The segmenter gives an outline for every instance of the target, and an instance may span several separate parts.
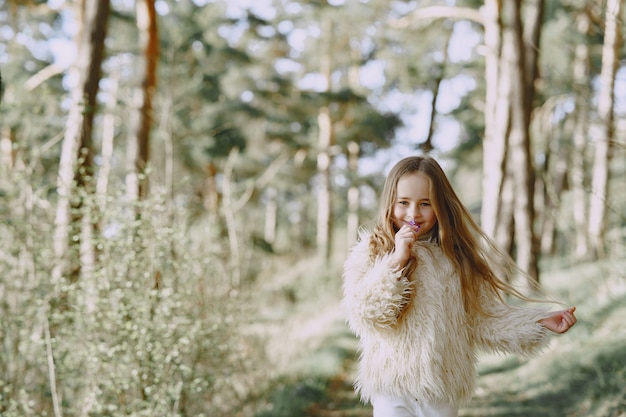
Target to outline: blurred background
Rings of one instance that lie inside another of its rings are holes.
[[[529,295],[535,283],[559,301],[578,307],[579,325],[556,339],[539,358],[480,355],[479,386],[472,402],[461,409],[461,416],[626,416],[626,77],[623,0],[447,0],[0,0],[0,414],[4,417],[50,416],[193,416],[228,417],[370,416],[371,408],[359,402],[352,390],[356,343],[339,309],[342,264],[361,227],[370,227],[384,178],[390,166],[406,155],[430,154],[439,160],[462,199],[486,231],[529,274],[514,284]]]

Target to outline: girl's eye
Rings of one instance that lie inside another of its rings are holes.
[[[399,201],[398,204],[402,205],[406,205],[409,203],[405,201]]]

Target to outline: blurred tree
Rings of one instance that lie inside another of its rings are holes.
[[[60,76],[62,68],[54,62],[54,57],[47,43],[47,39],[54,39],[59,35],[61,17],[58,11],[49,9],[46,4],[24,4],[18,1],[1,1],[0,8],[3,12],[0,19],[3,30],[0,36],[0,53],[4,58],[2,65],[4,88],[0,135],[0,168],[3,172],[0,181],[7,180],[15,173],[33,170],[40,172],[44,183],[49,184],[55,181],[56,175],[49,175],[48,168],[56,166],[59,157],[49,150],[59,141],[58,131],[63,127],[62,102],[55,97],[63,92]],[[6,182],[2,187],[9,186]]]
[[[401,62],[402,72],[396,73],[397,69],[390,71],[388,83],[393,89],[426,92],[430,95],[430,110],[426,136],[422,138],[412,138],[416,142],[416,148],[425,153],[437,151],[434,141],[440,123],[447,121],[444,114],[440,113],[440,103],[444,103],[447,97],[443,97],[442,84],[450,82],[456,77],[463,73],[463,66],[454,63],[450,53],[450,43],[455,31],[455,25],[460,22],[483,25],[483,20],[476,5],[466,2],[453,5],[447,4],[443,5],[436,1],[423,3],[401,17],[390,19],[390,28],[402,30],[393,37],[401,41],[404,36],[418,37],[427,41],[415,42],[396,45],[394,40],[392,45],[398,56],[394,56],[393,60]],[[475,116],[470,119],[476,120]]]
[[[529,128],[533,101],[535,80],[537,73],[536,66],[541,17],[542,1],[533,2],[527,12],[530,18],[522,28],[521,1],[506,2],[502,9],[502,18],[504,26],[502,60],[509,62],[511,89],[511,124],[508,139],[510,143],[509,168],[507,168],[512,174],[510,178],[514,183],[514,193],[513,207],[516,262],[523,272],[528,273],[529,279],[537,281],[528,283],[528,291],[534,290],[539,281],[539,272],[537,254],[537,240],[535,232],[534,191],[534,167]],[[524,37],[524,30],[531,33]],[[507,50],[511,55],[507,56]]]
[[[534,167],[530,143],[529,127],[537,72],[536,67],[540,28],[542,2],[533,2],[527,10],[526,30],[522,26],[521,1],[503,2],[495,0],[485,2],[485,41],[488,52],[486,60],[487,101],[485,112],[485,129],[483,175],[483,203],[481,215],[481,223],[487,234],[495,238],[496,242],[505,249],[511,250],[514,236],[518,266],[534,281],[539,281],[536,253],[534,199]],[[534,288],[534,283],[529,283],[530,288]]]
[[[332,188],[331,167],[333,163],[334,155],[333,148],[336,142],[334,121],[331,115],[328,103],[321,106],[318,111],[317,120],[318,135],[317,144],[317,174],[319,181],[317,188],[317,207],[316,242],[318,250],[323,259],[329,260],[331,255],[331,248],[333,224],[331,192]],[[327,13],[321,13],[319,25],[322,34],[318,51],[318,56],[320,64],[319,71],[322,77],[322,87],[326,93],[331,93],[333,83],[331,78],[335,63],[334,60],[335,52],[333,47],[336,43],[334,27],[336,23],[331,19],[336,15]],[[328,8],[328,2],[324,1],[323,4]]]
[[[0,109],[0,223],[2,246],[0,250],[0,314],[3,318],[0,327],[3,342],[0,348],[0,384],[5,388],[0,399],[0,415],[7,415],[11,405],[19,395],[29,396],[36,392],[31,404],[33,410],[52,413],[51,392],[48,387],[46,399],[41,397],[42,381],[50,388],[45,361],[39,361],[44,351],[40,350],[34,355],[29,354],[41,347],[32,335],[40,335],[42,328],[42,311],[47,311],[46,299],[51,287],[48,279],[51,265],[49,231],[53,216],[50,209],[49,188],[54,178],[47,170],[58,162],[58,157],[52,152],[60,137],[62,105],[57,95],[61,92],[61,76],[40,77],[54,62],[47,40],[59,35],[59,13],[43,4],[26,4],[20,1],[0,1],[0,51],[4,92]],[[45,272],[40,271],[37,258],[47,263]]]
[[[606,251],[603,244],[606,222],[606,205],[610,198],[608,193],[609,173],[609,165],[611,157],[611,148],[615,137],[614,116],[615,90],[615,81],[619,60],[623,26],[622,11],[623,0],[608,0],[604,9],[604,37],[602,49],[602,67],[599,80],[600,88],[598,100],[598,112],[600,127],[600,132],[595,144],[589,208],[589,222],[588,227],[592,256],[596,259],[605,255]]]
[[[571,211],[572,221],[554,227],[555,233],[548,227],[542,231],[542,250],[556,249],[573,251],[577,259],[593,257],[590,241],[590,202],[593,197],[592,182],[595,147],[590,145],[598,143],[597,132],[604,128],[599,116],[600,108],[595,105],[599,91],[593,86],[602,84],[594,80],[600,80],[602,43],[604,38],[603,17],[606,11],[606,5],[585,2],[571,1],[563,5],[573,12],[563,14],[561,9],[550,3],[544,30],[547,35],[541,45],[543,75],[540,85],[542,97],[546,102],[546,109],[550,108],[550,126],[561,125],[563,139],[554,143],[560,146],[551,146],[555,160],[552,165],[554,170],[543,176],[554,181],[546,195],[550,195],[549,202],[556,207],[551,209],[555,222]],[[559,180],[559,165],[568,164],[567,177],[564,182]],[[603,222],[610,221],[611,213],[603,210]],[[570,210],[560,205],[562,201],[568,202]],[[604,199],[603,206],[609,205],[609,199]],[[555,48],[555,38],[562,43]],[[564,30],[575,27],[575,31]],[[605,166],[612,161],[609,157]]]
[[[513,184],[505,181],[506,169],[507,147],[506,139],[509,125],[511,85],[507,78],[509,74],[506,68],[500,62],[502,52],[515,45],[510,45],[505,48],[500,18],[500,2],[495,0],[485,2],[484,11],[485,20],[484,35],[487,52],[486,59],[486,94],[485,117],[485,137],[483,143],[483,189],[481,219],[481,224],[486,233],[490,236],[496,238],[498,219],[505,219],[509,222],[512,218],[511,203],[512,192],[509,187],[505,188],[505,184],[509,186]],[[506,242],[496,239],[503,248],[510,250],[510,240]],[[510,227],[499,227],[508,234]],[[503,212],[506,207],[508,216]],[[500,220],[501,225],[507,225]],[[503,200],[509,203],[504,204]]]
[[[83,257],[88,264],[92,262],[91,234],[86,232],[94,222],[81,211],[81,202],[84,196],[80,193],[93,194],[95,185],[94,178],[92,134],[93,122],[97,107],[97,96],[103,58],[109,12],[109,0],[88,1],[83,0],[77,4],[77,23],[79,27],[77,35],[77,59],[72,71],[77,81],[71,92],[71,106],[67,120],[59,168],[57,189],[58,199],[55,226],[54,251],[57,261],[53,271],[53,281],[65,277],[74,283],[79,277]],[[79,248],[84,249],[84,256],[78,256]],[[80,246],[81,240],[80,236],[83,231],[82,242],[84,246]]]
[[[157,19],[155,7],[155,0],[136,0],[136,18],[138,33],[139,49],[143,51],[137,58],[137,72],[141,77],[141,83],[134,88],[133,99],[133,113],[131,117],[131,135],[128,139],[127,158],[128,165],[126,178],[127,188],[127,193],[131,201],[136,199],[143,200],[147,197],[148,191],[149,175],[147,171],[150,161],[150,138],[153,125],[153,102],[157,84],[157,65],[159,58],[159,41]]]
[[[576,113],[575,118],[575,126],[573,131],[570,176],[574,202],[573,209],[575,244],[574,250],[577,256],[585,256],[588,252],[587,200],[586,195],[585,177],[586,167],[585,163],[587,150],[588,132],[590,113],[589,97],[591,96],[590,57],[590,47],[588,42],[591,26],[591,12],[589,6],[583,6],[577,13],[575,20],[577,30],[579,35],[572,65],[573,70]]]
[[[113,165],[114,147],[114,143],[116,128],[116,110],[118,107],[120,76],[120,68],[112,70],[109,75],[110,83],[110,87],[106,93],[106,100],[104,106],[104,113],[102,119],[101,154],[101,163],[97,174],[96,191],[100,199],[99,206],[102,211],[106,211],[107,199],[110,177]]]
[[[315,196],[315,236],[317,249],[322,258],[328,259],[331,253],[332,232],[335,228],[333,217],[342,211],[343,203],[337,201],[335,179],[338,174],[335,158],[346,155],[348,143],[357,142],[361,147],[359,154],[371,154],[376,148],[389,146],[393,130],[400,122],[397,116],[379,110],[367,101],[368,88],[359,83],[358,74],[374,57],[378,35],[376,27],[376,10],[360,7],[358,2],[348,1],[339,5],[332,5],[326,2],[305,2],[282,5],[276,2],[276,32],[281,34],[286,42],[277,37],[282,47],[273,49],[280,55],[264,54],[273,57],[267,66],[291,81],[287,85],[301,85],[302,90],[291,93],[287,90],[276,90],[272,97],[281,97],[280,102],[273,101],[273,111],[267,112],[273,125],[270,137],[290,137],[291,146],[295,146],[294,164],[287,167],[304,184],[292,184],[286,189],[303,186],[311,189]],[[348,26],[341,24],[348,16],[362,16],[355,20],[358,24]],[[301,44],[297,41],[304,32],[312,34]],[[372,7],[381,9],[384,2],[373,2]],[[347,47],[350,53],[343,53]],[[308,171],[314,165],[315,171]]]

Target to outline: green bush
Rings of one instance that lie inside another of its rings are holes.
[[[53,231],[50,204],[43,199],[28,205],[38,193],[27,186],[15,186],[3,196],[0,271],[0,414],[6,417],[55,416],[55,403],[64,416],[232,416],[243,395],[235,389],[247,378],[249,365],[256,352],[250,341],[238,337],[238,327],[245,314],[241,299],[246,294],[232,288],[220,240],[206,240],[200,246],[187,224],[188,214],[182,209],[177,210],[156,198],[137,207],[124,207],[120,199],[108,201],[104,213],[97,212],[98,202],[86,200],[82,210],[101,220],[102,232],[91,241],[97,257],[93,269],[84,266],[79,280],[60,279],[54,282],[51,273],[55,260],[51,253]],[[138,207],[141,217],[129,216]],[[210,223],[203,232],[210,234]]]

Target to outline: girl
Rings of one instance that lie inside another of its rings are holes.
[[[344,265],[342,307],[346,313],[349,326],[359,339],[360,359],[355,386],[363,401],[372,403],[375,417],[457,417],[459,404],[470,399],[475,383],[476,349],[481,348],[532,356],[546,344],[546,332],[563,333],[576,323],[575,307],[557,312],[509,306],[500,294],[509,294],[530,301],[505,282],[516,272],[512,260],[499,251],[481,230],[459,199],[438,163],[430,157],[416,156],[403,159],[392,168],[385,182],[374,232],[362,232],[358,242],[352,249]]]

